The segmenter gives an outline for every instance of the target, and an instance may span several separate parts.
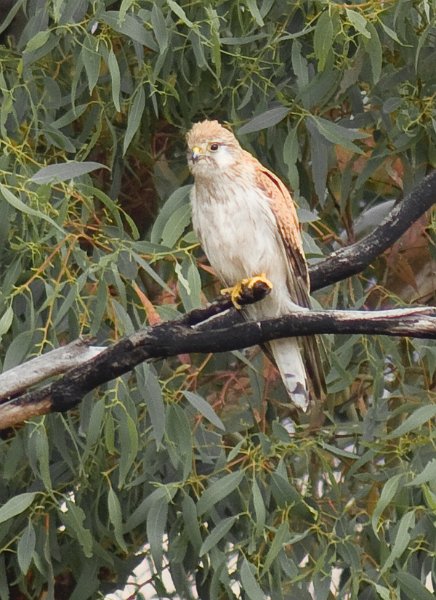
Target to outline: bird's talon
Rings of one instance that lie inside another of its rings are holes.
[[[233,287],[225,288],[221,290],[221,294],[226,295],[226,294],[230,295],[231,300],[234,307],[239,310],[241,309],[241,300],[244,300],[243,304],[248,304],[260,299],[259,296],[263,297],[270,292],[273,286],[264,273],[260,274],[260,275],[243,279]]]

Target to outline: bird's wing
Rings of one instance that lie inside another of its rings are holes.
[[[265,193],[269,199],[270,205],[276,220],[278,231],[288,259],[288,287],[291,299],[301,306],[310,307],[310,298],[309,293],[310,285],[308,271],[303,249],[299,223],[294,203],[288,190],[281,180],[250,155],[256,163],[256,171],[257,184]],[[315,337],[309,337],[305,336],[302,341],[306,358],[306,364],[316,397],[320,401],[325,391],[325,385],[318,345]]]
[[[294,203],[288,190],[279,178],[251,157],[251,159],[256,161],[256,174],[257,184],[267,196],[276,221],[278,234],[283,245],[288,262],[288,288],[292,300],[303,307],[310,307],[308,270],[303,250],[299,223]]]

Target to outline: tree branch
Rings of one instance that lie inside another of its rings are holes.
[[[80,402],[84,395],[99,386],[131,370],[141,362],[155,358],[164,358],[184,353],[201,352],[220,352],[238,349],[264,343],[271,340],[286,337],[310,335],[318,333],[345,333],[382,334],[392,336],[410,336],[436,339],[436,309],[423,307],[380,311],[302,311],[279,318],[262,321],[238,323],[230,329],[226,328],[213,329],[213,337],[211,333],[211,318],[207,308],[203,313],[209,320],[198,322],[201,310],[190,313],[181,320],[168,322],[136,332],[132,335],[123,339],[78,367],[73,368],[61,378],[39,390],[30,392],[0,404],[0,430],[19,424],[30,417],[51,412],[68,410]],[[194,314],[196,324],[189,323]]]
[[[131,370],[139,363],[154,358],[162,358],[190,352],[222,352],[264,343],[273,339],[322,333],[355,333],[436,338],[436,309],[418,308],[366,312],[356,311],[304,311],[260,322],[241,322],[241,314],[233,309],[229,297],[221,297],[206,308],[192,311],[176,322],[170,322],[138,332],[106,349],[92,347],[89,340],[76,340],[69,345],[32,360],[0,376],[0,430],[16,425],[33,416],[55,411],[65,411],[79,403],[84,395],[99,386]],[[422,181],[384,220],[373,232],[358,242],[335,252],[309,269],[312,289],[316,290],[360,272],[391,245],[423,214],[433,205],[436,199],[436,169]],[[240,304],[256,302],[269,293],[268,289],[260,287],[247,291]],[[29,387],[67,370],[64,376],[40,389],[17,396]]]
[[[405,233],[405,231],[436,203],[436,169],[428,175],[407,195],[371,233],[361,240],[351,245],[333,252],[328,258],[310,266],[309,272],[312,292],[363,271],[375,258],[381,254]]]

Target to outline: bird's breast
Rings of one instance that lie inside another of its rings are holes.
[[[280,255],[277,241],[275,217],[269,205],[268,198],[257,188],[251,185],[242,186],[232,184],[228,177],[213,186],[195,185],[192,195],[193,223],[194,227],[202,242],[203,248],[210,262],[226,285],[231,285],[245,277],[271,272]]]

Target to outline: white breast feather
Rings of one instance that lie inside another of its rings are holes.
[[[193,189],[191,196],[194,228],[198,235],[210,263],[226,286],[230,286],[238,282],[243,278],[265,273],[273,285],[273,291],[270,297],[259,304],[259,310],[249,310],[265,316],[274,316],[289,312],[292,305],[287,287],[287,270],[285,252],[277,230],[275,217],[269,205],[268,199],[261,190],[253,186],[246,188],[233,182],[229,177],[225,177],[213,186],[196,185]]]

